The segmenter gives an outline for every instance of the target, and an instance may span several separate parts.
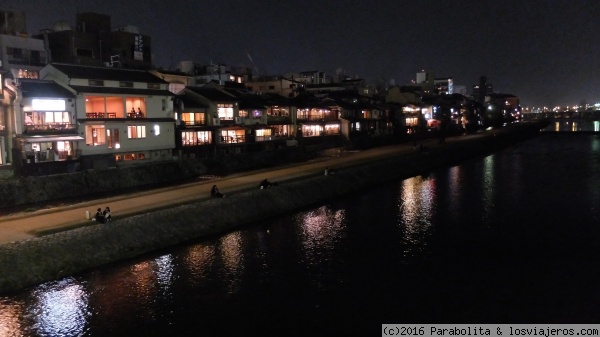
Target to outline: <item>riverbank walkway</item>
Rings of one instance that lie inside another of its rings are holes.
[[[90,212],[90,217],[94,216],[96,209],[109,206],[114,220],[154,210],[167,208],[210,198],[210,191],[213,185],[217,185],[221,193],[229,195],[257,188],[263,179],[279,183],[308,176],[323,175],[326,168],[340,170],[344,168],[380,158],[414,153],[418,150],[413,143],[396,144],[360,151],[345,151],[335,155],[301,163],[245,172],[217,178],[182,184],[135,193],[131,193],[61,206],[0,216],[0,245],[32,238],[88,225],[96,225],[95,221],[86,219],[86,212]],[[504,132],[503,128],[470,135],[447,137],[445,143],[439,143],[438,139],[432,138],[418,142],[428,149],[481,137],[489,137],[493,133]]]

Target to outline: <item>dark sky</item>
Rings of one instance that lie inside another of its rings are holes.
[[[600,1],[578,0],[477,0],[438,1],[434,0],[381,0],[363,1],[341,0],[176,0],[172,1],[156,0],[60,0],[2,0],[1,8],[26,11],[28,32],[35,33],[44,28],[50,28],[59,20],[66,20],[74,26],[76,10],[111,15],[113,27],[131,25],[139,27],[141,34],[151,36],[155,65],[174,70],[180,60],[190,60],[201,63],[218,63],[255,67],[262,74],[274,75],[290,71],[320,70],[332,75],[339,67],[349,75],[364,78],[373,83],[394,80],[396,84],[407,84],[422,69],[433,71],[437,77],[453,77],[456,85],[466,85],[469,92],[480,76],[485,75],[496,91],[520,96],[523,106],[556,105],[570,105],[600,102],[600,28]]]

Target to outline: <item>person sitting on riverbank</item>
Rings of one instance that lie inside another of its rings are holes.
[[[94,218],[96,222],[101,223],[105,223],[105,218],[101,208],[98,208]]]
[[[110,208],[107,206],[103,212],[103,215],[106,222],[110,222],[112,219]]]
[[[331,169],[327,167],[324,172],[325,177],[326,176],[330,175],[334,175],[336,174],[336,170],[332,169]]]
[[[269,188],[273,186],[277,186],[279,184],[275,183],[271,183],[268,179],[264,179],[259,185],[260,189],[265,189]]]
[[[213,185],[213,187],[211,189],[211,196],[214,198],[224,198],[227,196],[224,194],[220,193],[218,188],[217,185]]]

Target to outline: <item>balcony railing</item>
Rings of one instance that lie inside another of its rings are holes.
[[[52,131],[53,132],[58,131],[67,130],[71,131],[76,129],[76,125],[75,124],[65,123],[46,123],[48,124],[43,124],[25,125],[25,131],[26,133],[37,132]]]
[[[302,120],[317,121],[322,120],[335,120],[337,119],[335,115],[306,115],[302,114],[297,116],[297,120]]]
[[[244,143],[245,141],[245,136],[221,136],[221,143],[229,144],[236,143]]]
[[[87,112],[86,114],[86,118],[91,119],[111,118],[116,118],[116,112]]]

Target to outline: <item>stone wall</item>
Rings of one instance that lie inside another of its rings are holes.
[[[498,133],[467,141],[451,142],[424,152],[417,152],[407,155],[386,158],[351,167],[345,167],[332,176],[316,175],[293,181],[282,181],[279,186],[265,190],[253,190],[231,195],[224,199],[211,199],[122,219],[106,224],[94,225],[0,246],[0,292],[6,292],[79,273],[115,261],[122,260],[212,234],[229,231],[240,226],[319,203],[381,183],[414,176],[439,167],[451,165],[470,158],[487,154],[537,134],[537,128],[521,128],[518,132]]]

